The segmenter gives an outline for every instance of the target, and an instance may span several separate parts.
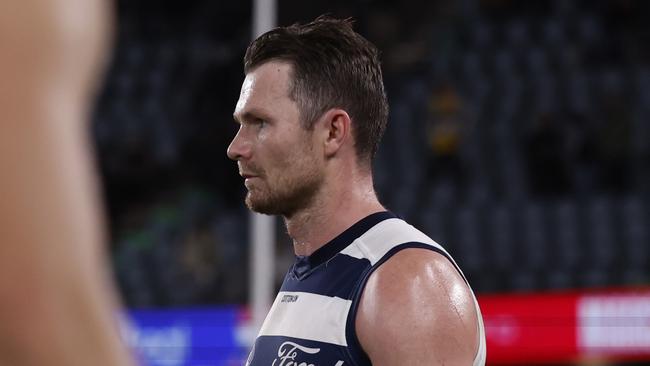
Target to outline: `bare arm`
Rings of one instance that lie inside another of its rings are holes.
[[[107,46],[109,23],[107,3],[99,0],[11,0],[0,2],[0,152],[0,365],[24,366],[29,365],[128,365],[132,362],[120,341],[115,317],[118,309],[106,262],[103,231],[92,159],[86,133],[88,115]]]
[[[356,321],[357,335],[362,346],[375,366],[410,365],[472,365],[478,346],[477,316],[473,299],[469,288],[450,262],[440,254],[424,249],[407,249],[398,253],[377,269],[369,279],[361,299]]]

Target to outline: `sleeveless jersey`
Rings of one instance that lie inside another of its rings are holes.
[[[372,364],[361,347],[355,333],[355,323],[356,313],[363,288],[372,272],[396,253],[407,248],[426,248],[437,252],[447,257],[465,279],[455,262],[443,248],[421,232],[389,212],[379,212],[364,218],[309,256],[297,256],[296,261],[286,275],[281,288],[263,324],[247,361],[246,366],[287,366],[291,365],[336,366],[364,366]],[[484,328],[478,303],[474,299],[479,321],[479,346],[473,365],[480,366],[485,364],[486,353]]]

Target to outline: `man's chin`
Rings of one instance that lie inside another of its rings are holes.
[[[252,211],[260,214],[269,215],[281,215],[281,212],[278,212],[277,205],[274,205],[270,202],[252,198],[250,192],[246,197],[245,202],[247,207]]]

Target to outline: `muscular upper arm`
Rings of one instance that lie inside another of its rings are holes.
[[[398,253],[381,266],[370,276],[361,298],[356,320],[357,335],[361,345],[375,366],[390,365],[471,365],[478,347],[477,315],[474,301],[469,288],[449,260],[440,254],[426,249],[407,249]]]

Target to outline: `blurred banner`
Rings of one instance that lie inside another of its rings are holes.
[[[140,366],[240,366],[246,358],[252,340],[254,336],[248,312],[238,307],[224,307],[222,308],[198,309],[141,310],[130,311],[128,324],[124,331],[124,338],[136,353]]]
[[[542,364],[565,363],[599,360],[650,360],[650,289],[632,290],[621,290],[613,289],[608,291],[505,295],[486,295],[478,297],[486,327],[489,365],[510,364]],[[233,306],[220,308],[157,310],[130,310],[130,322],[123,335],[138,355],[141,365],[156,366],[227,366],[243,364],[255,335],[249,312],[246,308]]]
[[[571,292],[540,294],[502,295],[489,295],[478,297],[485,323],[489,364],[518,364],[539,363],[578,362],[592,360],[650,360],[650,290],[614,290],[595,292]]]

